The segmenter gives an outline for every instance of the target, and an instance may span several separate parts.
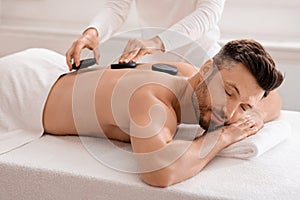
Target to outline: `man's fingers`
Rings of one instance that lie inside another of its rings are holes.
[[[239,127],[243,128],[246,129],[244,128],[249,128],[255,125],[255,122],[253,120],[249,119],[250,120],[247,120],[243,123],[240,124]]]
[[[249,119],[241,118],[239,119],[235,122],[230,125],[237,127],[239,126],[248,120]]]
[[[249,127],[245,129],[245,133],[247,136],[248,137],[255,134],[258,130],[257,126],[251,126],[253,127]]]
[[[237,141],[243,140],[244,139],[250,136],[255,134],[257,131],[257,127],[255,126],[250,126],[252,127],[247,127],[243,129],[242,128],[239,132],[239,135],[237,139]]]

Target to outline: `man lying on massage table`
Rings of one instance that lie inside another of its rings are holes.
[[[81,70],[61,76],[52,88],[47,100],[44,110],[43,121],[45,132],[57,135],[80,135],[101,137],[105,136],[109,138],[131,143],[143,181],[150,185],[164,187],[177,183],[193,176],[201,171],[209,161],[213,159],[220,150],[257,132],[262,126],[263,122],[269,121],[277,117],[281,108],[280,99],[276,93],[271,91],[281,85],[284,76],[275,67],[274,61],[260,44],[252,40],[236,40],[227,43],[213,59],[205,62],[199,71],[185,63],[171,63],[177,66],[183,75],[191,77],[174,76],[164,73],[147,70],[140,70],[124,69],[116,70],[106,68],[102,70],[97,69]],[[173,140],[177,127],[181,123],[198,124],[209,133],[190,141],[178,140]],[[92,121],[96,117],[95,124],[87,126],[84,121]],[[139,67],[146,67],[151,64],[144,64]],[[210,145],[205,145],[208,140]],[[94,102],[91,106],[88,102]]]

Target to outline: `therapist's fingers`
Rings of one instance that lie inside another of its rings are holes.
[[[72,71],[72,64],[73,58],[74,46],[74,42],[71,47],[69,49],[66,54],[66,61],[70,71],[71,69]]]
[[[66,62],[70,71],[72,68],[72,56],[71,58],[72,51],[71,53],[69,49],[66,54]]]
[[[87,48],[91,50],[93,50],[94,55],[98,63],[99,61],[99,57],[98,44],[99,43],[98,39],[98,35],[97,30],[93,28],[90,28],[86,30],[80,38],[73,42],[73,43],[69,50],[67,51],[66,56],[66,61],[68,66],[71,71],[72,67],[72,61],[74,62],[76,66],[79,66],[80,64],[80,56],[82,49]]]
[[[137,61],[137,59],[133,59],[139,54],[140,54],[141,50],[141,48],[136,48],[138,49],[135,49],[129,52],[127,52],[123,54],[122,55],[119,59],[119,63],[137,62],[135,61]]]
[[[77,41],[74,48],[72,58],[73,56],[73,61],[77,67],[78,66],[80,65],[80,57],[82,49],[86,47],[86,44],[85,43],[81,41]]]
[[[94,58],[96,59],[96,63],[99,64],[100,58],[100,54],[98,46],[97,48],[93,50]]]
[[[154,37],[154,38],[148,40],[136,39],[130,39],[125,47],[122,55],[120,56],[119,61],[121,63],[125,63],[133,61],[135,62],[138,60],[143,56],[147,54],[153,54],[157,51],[159,50],[163,51],[163,46],[161,41],[158,37]]]
[[[121,55],[121,57],[119,59],[119,63],[138,62],[137,61],[143,56],[149,54],[154,54],[157,50],[149,48],[137,48],[129,52],[127,52]]]
[[[67,51],[66,56],[66,61],[70,71],[71,69],[72,71],[72,62],[74,62],[76,66],[79,66],[80,62],[80,57],[81,51],[85,46],[85,44],[79,40],[78,40],[74,42],[73,43],[69,50]]]
[[[144,45],[142,41],[138,39],[130,39],[127,43],[123,51],[123,53],[120,57],[119,59],[119,63],[127,63],[133,60],[131,59],[137,54],[140,49],[144,47]]]
[[[134,58],[139,51],[141,49],[137,48],[133,50],[132,51],[123,53],[119,59],[119,63],[125,63],[132,62],[136,62],[136,60],[131,59]]]
[[[137,54],[136,54],[130,59],[136,62],[138,60],[143,56],[149,54],[153,54],[157,51],[156,50],[144,48],[145,49],[140,49]]]

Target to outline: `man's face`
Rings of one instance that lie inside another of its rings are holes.
[[[199,85],[196,91],[197,98],[199,103],[200,117],[199,123],[203,128],[211,130],[221,127],[221,126],[230,124],[236,121],[248,110],[252,109],[262,98],[264,94],[264,90],[260,88],[253,76],[243,64],[239,63],[235,63],[230,67],[224,68],[209,75],[206,79],[206,81]]]

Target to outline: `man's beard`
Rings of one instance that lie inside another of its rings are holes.
[[[199,125],[206,130],[207,130],[207,132],[213,131],[222,127],[225,125],[226,125],[225,117],[225,113],[223,111],[217,110],[207,105],[202,105],[200,106],[199,107],[200,112],[199,121]],[[220,122],[218,123],[211,119],[213,114],[219,116],[222,120],[224,122],[220,123]]]
[[[198,85],[193,95],[193,104],[194,108],[196,111],[198,119],[199,125],[208,132],[218,129],[222,127],[227,124],[225,115],[224,111],[220,108],[214,108],[211,102],[213,97],[210,94],[209,90],[207,86],[209,84],[210,78]],[[217,117],[221,118],[223,123],[216,123],[215,121],[211,120],[213,114],[219,116]],[[214,97],[217,98],[219,97]]]

